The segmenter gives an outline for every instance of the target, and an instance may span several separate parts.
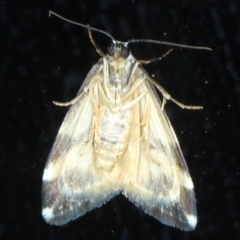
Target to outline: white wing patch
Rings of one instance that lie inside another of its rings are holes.
[[[184,177],[184,187],[190,190],[193,190],[194,186],[192,180],[189,176],[185,174]]]
[[[54,208],[49,208],[47,207],[42,209],[42,214],[44,218],[47,222],[49,222],[54,218],[53,209]]]
[[[197,221],[197,217],[194,215],[188,214],[187,216],[188,222],[192,229],[194,229],[196,227]]]
[[[56,171],[55,165],[51,164],[50,164],[47,166],[49,167],[44,169],[44,173],[42,179],[44,181],[51,181],[55,179],[57,177],[58,171]]]

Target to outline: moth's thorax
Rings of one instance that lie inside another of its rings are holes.
[[[133,57],[130,52],[129,53],[127,57],[123,57],[122,54],[123,54],[123,50],[130,51],[126,48],[119,44],[117,45],[112,46],[112,50],[111,55],[109,53],[107,56],[107,60],[109,75],[109,80],[108,85],[109,89],[111,92],[111,98],[118,102],[123,94],[127,91],[124,91],[128,88],[129,80],[131,75],[132,69],[136,61]]]

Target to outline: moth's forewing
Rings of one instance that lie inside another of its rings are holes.
[[[161,110],[161,102],[159,98],[149,82],[145,81],[139,88],[140,92],[149,91],[149,97],[141,99],[139,111],[143,121],[146,115],[146,104],[149,109],[150,116],[147,120],[148,128],[146,139],[143,138],[140,143],[140,150],[137,169],[137,176],[131,179],[125,189],[125,195],[138,206],[139,206],[147,213],[155,217],[162,222],[168,225],[174,226],[184,230],[193,230],[197,224],[195,196],[192,181],[184,158],[177,139],[169,120],[164,110]],[[138,71],[142,73],[143,77],[147,74],[139,68]]]
[[[112,188],[111,184],[105,182],[101,174],[98,174],[94,166],[94,145],[90,142],[93,129],[94,111],[94,103],[92,95],[89,91],[75,103],[70,108],[65,118],[59,131],[54,144],[50,153],[44,170],[42,192],[42,214],[47,223],[58,225],[62,225],[84,214],[90,210],[101,205],[112,197],[117,194],[116,190]],[[101,61],[94,65],[85,80],[78,94],[79,94],[97,77],[101,77],[102,65]],[[101,186],[94,186],[101,183]]]

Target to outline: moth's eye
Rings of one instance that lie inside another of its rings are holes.
[[[129,49],[126,47],[122,47],[121,49],[120,56],[123,58],[127,58],[129,55]]]
[[[114,45],[110,45],[112,46],[109,46],[107,50],[108,50],[108,54],[111,56],[113,56],[114,52]]]

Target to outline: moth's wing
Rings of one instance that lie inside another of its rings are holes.
[[[161,102],[154,89],[146,79],[139,89],[139,94],[146,91],[150,94],[141,100],[139,107],[140,113],[139,126],[143,119],[149,124],[139,128],[143,138],[141,138],[139,150],[136,150],[136,159],[129,159],[135,167],[136,174],[132,174],[127,177],[128,181],[125,184],[123,192],[126,196],[138,206],[142,208],[147,213],[153,216],[165,224],[177,227],[183,230],[189,231],[194,229],[197,222],[195,196],[193,184],[186,163],[175,134],[168,118],[164,110],[161,110]],[[146,108],[150,110],[149,119],[147,116]],[[147,131],[143,129],[146,127]]]
[[[73,104],[69,110],[63,122],[49,156],[43,175],[42,198],[42,214],[45,220],[50,224],[61,225],[82,215],[93,208],[98,207],[118,193],[117,191],[101,172],[95,168],[94,161],[94,153],[92,141],[93,132],[94,110],[94,101],[92,92],[88,91]],[[101,61],[95,64],[87,76],[78,94],[96,78],[102,78],[102,64]]]

